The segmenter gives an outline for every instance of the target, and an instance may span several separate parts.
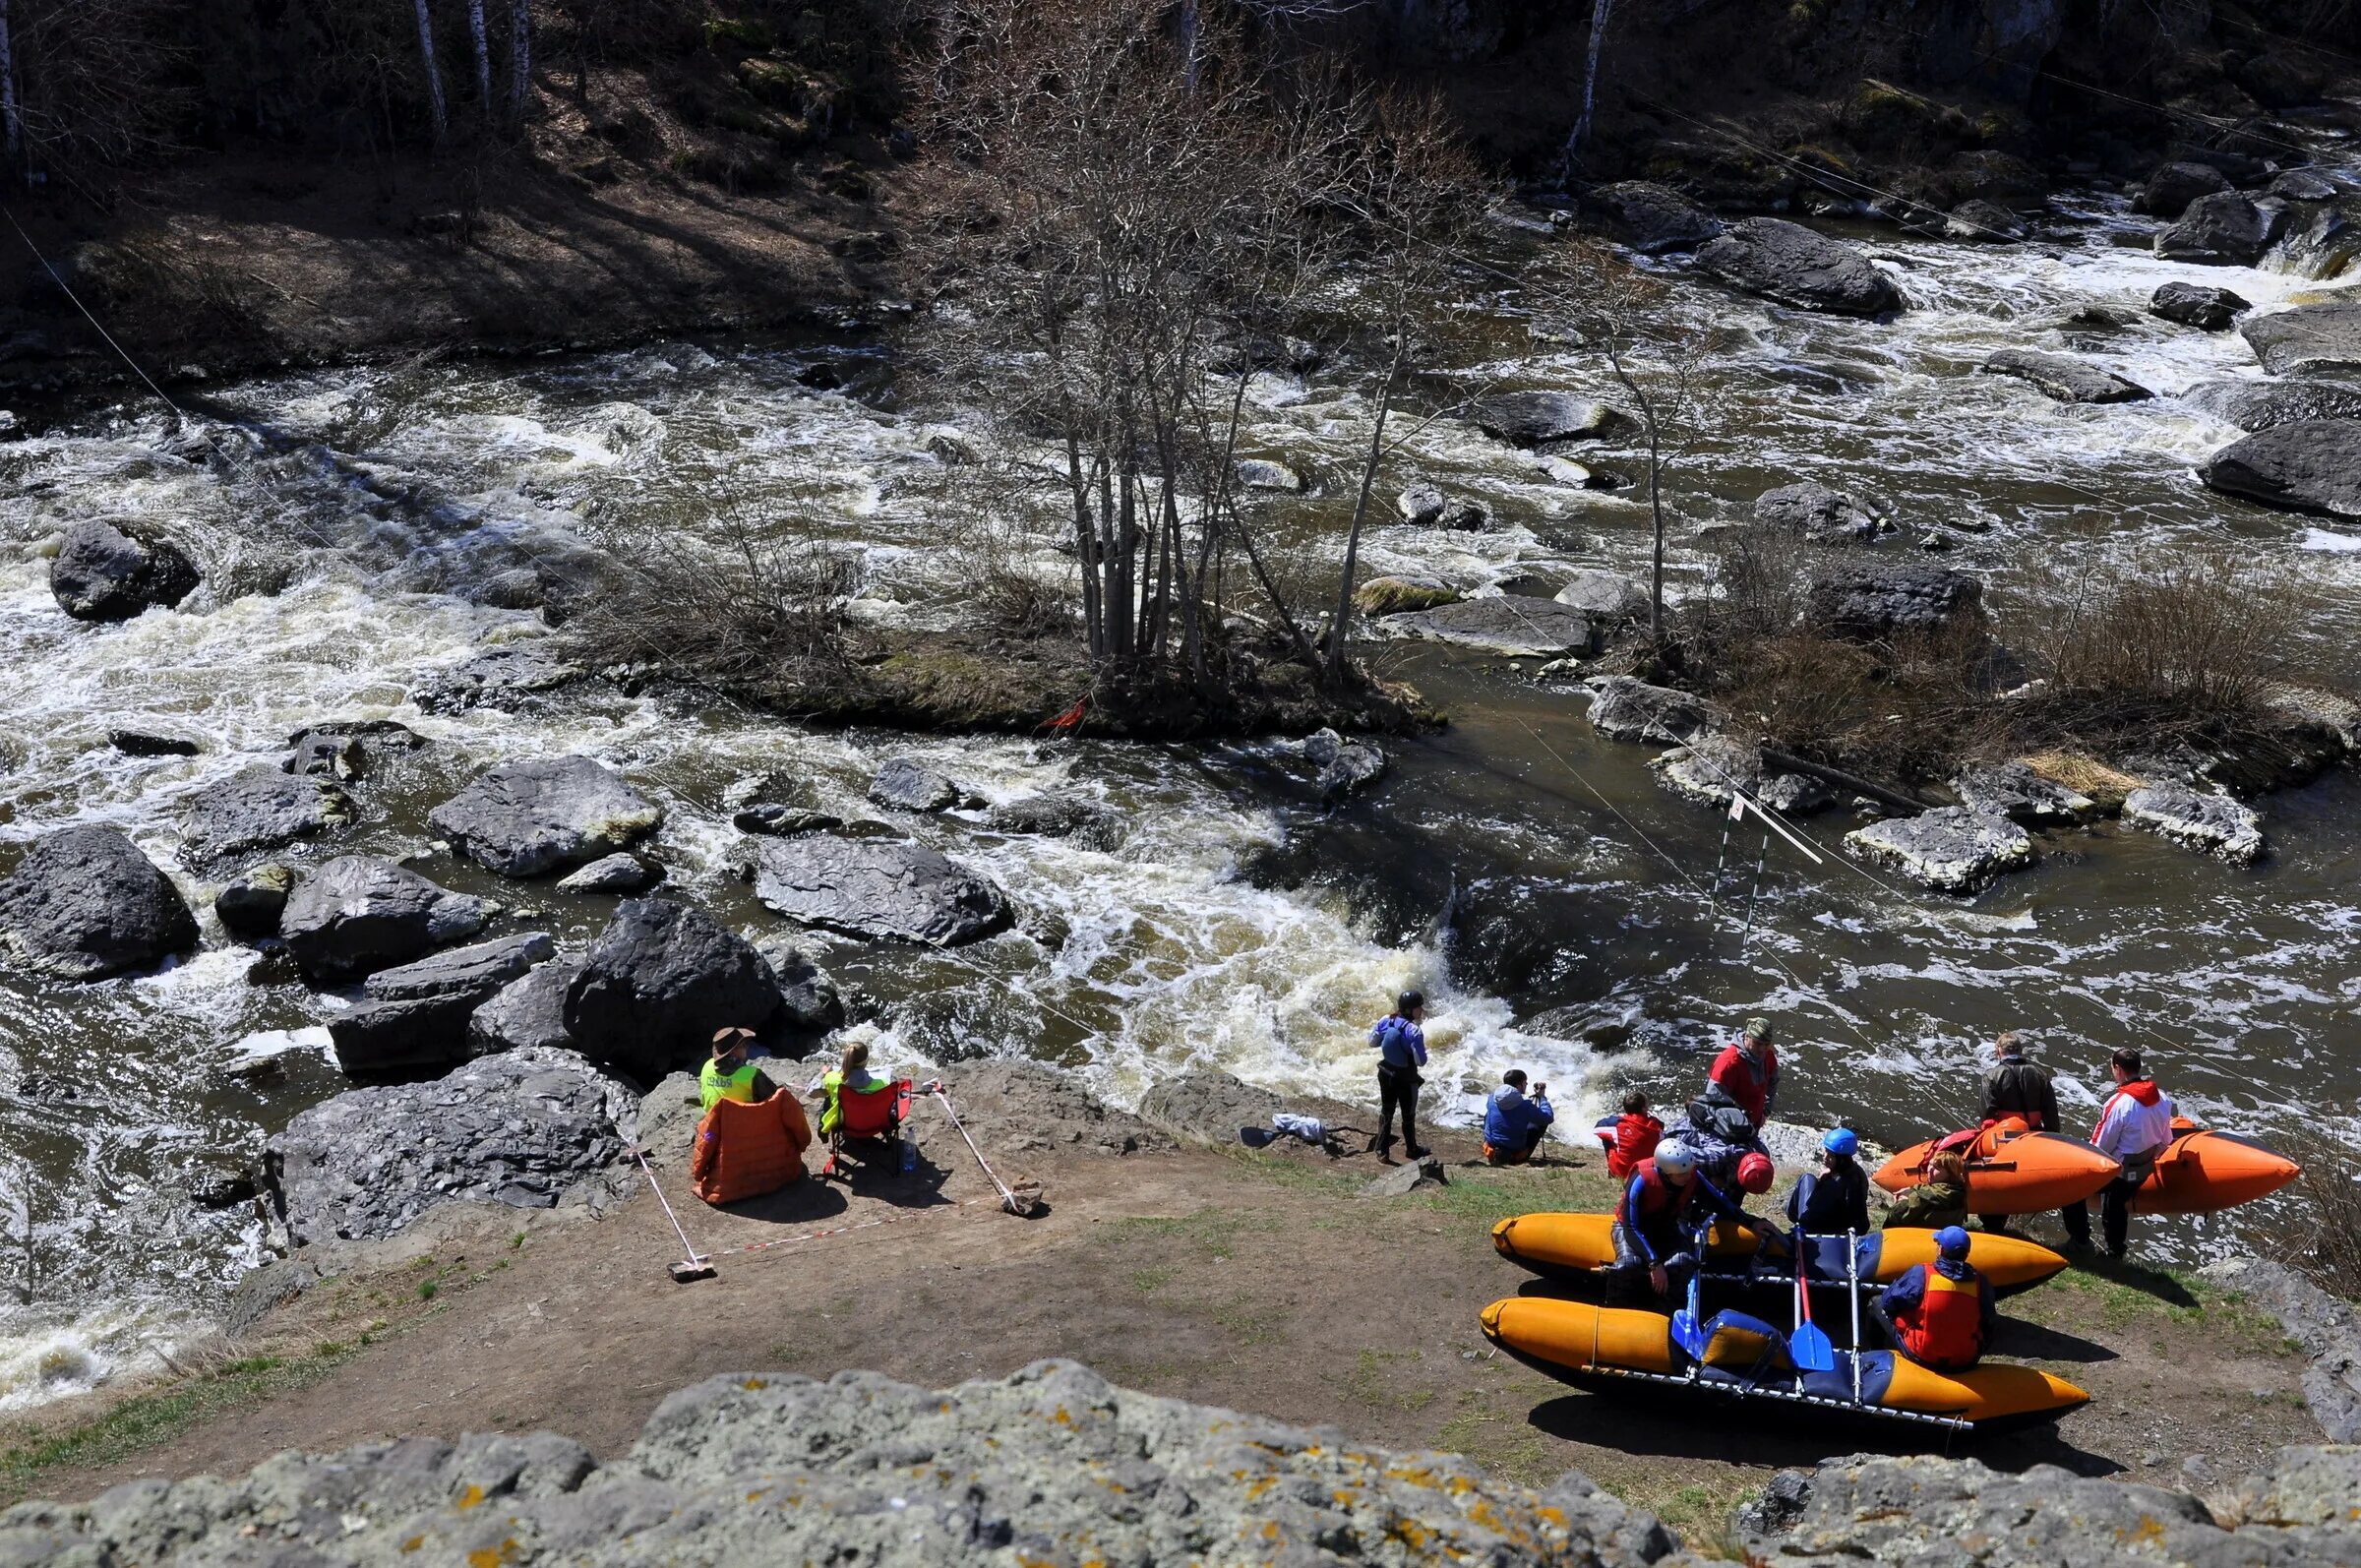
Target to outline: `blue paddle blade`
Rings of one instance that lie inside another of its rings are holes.
[[[1693,1307],[1683,1307],[1674,1314],[1672,1320],[1672,1332],[1675,1343],[1692,1358],[1702,1357],[1706,1347],[1705,1337]]]
[[[1789,1346],[1791,1357],[1799,1368],[1810,1371],[1824,1372],[1833,1370],[1835,1365],[1832,1344],[1825,1333],[1808,1321],[1796,1327],[1790,1338]]]

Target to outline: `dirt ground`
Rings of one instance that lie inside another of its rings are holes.
[[[873,1367],[927,1386],[1002,1374],[1042,1357],[1072,1357],[1132,1387],[1341,1428],[1361,1441],[1464,1452],[1504,1477],[1538,1482],[1578,1468],[1712,1548],[1731,1508],[1779,1468],[1895,1442],[1889,1429],[1786,1426],[1773,1415],[1605,1397],[1563,1387],[1489,1350],[1476,1323],[1482,1305],[1527,1283],[1488,1243],[1493,1220],[1535,1208],[1597,1208],[1610,1190],[1597,1156],[1503,1173],[1462,1164],[1476,1152],[1462,1134],[1437,1138],[1452,1183],[1403,1198],[1363,1196],[1377,1160],[1195,1148],[1122,1156],[1068,1153],[1022,1170],[1045,1182],[1048,1203],[1030,1220],[1008,1217],[948,1128],[928,1119],[917,1173],[865,1178],[855,1196],[814,1179],[726,1215],[690,1198],[678,1169],[661,1176],[700,1250],[717,1253],[717,1278],[676,1286],[665,1269],[681,1248],[644,1186],[609,1218],[487,1230],[392,1269],[330,1281],[263,1324],[258,1343],[292,1357],[334,1346],[326,1373],[192,1421],[157,1421],[126,1443],[64,1445],[25,1483],[40,1495],[74,1498],[137,1477],[239,1472],[290,1446],[318,1451],[398,1434],[553,1428],[610,1455],[624,1450],[664,1393],[717,1372]],[[2091,1390],[2092,1404],[2049,1428],[1957,1445],[2004,1469],[2045,1462],[2203,1488],[2284,1443],[2319,1439],[2297,1392],[2301,1361],[2268,1321],[2205,1287],[2136,1269],[2103,1275],[2075,1272],[2006,1304],[2005,1352],[2045,1364]],[[61,1410],[43,1424],[52,1435],[89,1416]]]

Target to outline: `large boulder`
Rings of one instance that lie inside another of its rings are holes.
[[[967,794],[944,774],[911,757],[896,757],[883,764],[873,779],[868,792],[869,800],[888,808],[916,813],[939,813],[961,805]]]
[[[1554,595],[1555,602],[1573,608],[1601,624],[1624,623],[1646,618],[1651,603],[1648,589],[1633,578],[1609,572],[1586,569],[1577,571]]]
[[[1304,488],[1304,480],[1295,469],[1279,461],[1262,458],[1243,458],[1233,465],[1237,481],[1242,489],[1287,493],[1301,493]]]
[[[1974,763],[1964,769],[1952,782],[1952,789],[1968,809],[1987,814],[2000,815],[2027,826],[2054,826],[2086,821],[2098,814],[2098,805],[2092,799],[2034,772],[2027,763],[2013,760],[1995,763]]]
[[[2112,403],[2146,399],[2151,395],[2148,390],[2090,364],[2066,356],[2013,348],[1996,351],[1982,363],[1981,372],[2024,380],[2054,400],[2079,403]]]
[[[1855,316],[1873,316],[1902,308],[1905,302],[1897,284],[1854,247],[1784,219],[1760,217],[1744,219],[1699,249],[1699,265],[1732,286],[1798,308]]]
[[[290,735],[281,767],[289,773],[325,775],[345,781],[427,748],[427,740],[397,721],[382,718],[333,720],[304,727]]]
[[[2179,220],[2193,203],[2201,198],[2232,191],[2233,185],[2221,171],[2206,163],[2174,161],[2159,165],[2149,176],[2137,203],[2141,211],[2170,222]]]
[[[1866,640],[1936,633],[1978,617],[1981,609],[1981,582],[1968,573],[1917,563],[1872,562],[1832,567],[1816,575],[1807,594],[1806,615],[1811,624],[1829,635]]]
[[[2268,373],[2276,376],[2324,376],[2349,378],[2361,373],[2361,299],[2305,305],[2250,316],[2238,328]]]
[[[1275,1091],[1248,1084],[1222,1070],[1197,1068],[1156,1081],[1139,1100],[1139,1115],[1143,1119],[1178,1134],[1224,1145],[1235,1144],[1241,1127],[1270,1128],[1272,1115],[1285,1110],[1285,1103]]]
[[[1879,514],[1865,503],[1815,481],[1803,481],[1763,492],[1755,500],[1752,516],[1757,524],[1788,530],[1820,543],[1864,543],[1876,538],[1885,526]]]
[[[567,991],[563,1014],[566,1029],[585,1055],[648,1084],[708,1055],[712,1034],[728,1025],[760,1031],[773,1022],[782,1006],[777,976],[753,945],[702,911],[665,899],[627,899],[591,945]]]
[[[2361,518],[2361,419],[2332,419],[2274,426],[2249,435],[2213,455],[2199,471],[2208,487],[2275,508]]]
[[[1594,682],[1588,719],[1602,737],[1621,741],[1646,741],[1671,745],[1682,744],[1715,727],[1719,718],[1704,698],[1673,689],[1655,686],[1624,675]]]
[[[1991,201],[1972,199],[1961,203],[1951,210],[1943,226],[1944,237],[1951,239],[1978,243],[2005,243],[2022,241],[2029,237],[2031,230],[2027,221],[2011,210]]]
[[[2221,192],[2197,199],[2178,221],[2157,235],[2153,251],[2161,259],[2201,265],[2250,267],[2258,261],[2270,239],[2270,217],[2253,202],[2237,192]]]
[[[561,958],[539,963],[478,1005],[467,1021],[468,1055],[478,1055],[536,1047],[573,1050],[574,1040],[564,1021],[566,995],[581,968],[580,963]]]
[[[406,963],[477,934],[499,907],[475,896],[454,893],[388,860],[366,856],[347,856],[332,860],[306,875],[286,901],[279,930],[298,968],[314,983],[341,983]]]
[[[1922,885],[1938,891],[1960,894],[1975,893],[2005,873],[2033,863],[2032,841],[2023,828],[2005,816],[1965,808],[1939,808],[1910,816],[1882,819],[1846,834],[1845,842],[1863,858],[1886,865]]]
[[[2187,401],[2214,417],[2249,432],[2316,420],[2361,420],[2361,385],[2316,380],[2236,380],[2202,384],[2184,394]]]
[[[1116,811],[1088,796],[1072,790],[1053,790],[1019,798],[994,806],[985,814],[981,825],[986,831],[1012,835],[1068,838],[1094,850],[1109,851],[1118,846],[1123,837],[1123,820]]]
[[[2238,315],[2252,308],[2252,303],[2229,289],[2179,281],[2167,281],[2152,291],[2148,308],[2150,314],[2164,320],[2210,332],[2224,332],[2234,325]]]
[[[2201,792],[2183,783],[2164,781],[2142,786],[2127,795],[2122,812],[2124,822],[2234,865],[2250,865],[2263,855],[2265,844],[2258,814],[2227,795]]]
[[[1694,250],[1723,233],[1725,225],[1702,205],[1665,186],[1646,181],[1630,180],[1602,185],[1589,192],[1585,202],[1603,216],[1611,236],[1638,253],[1652,255]]]
[[[1005,1377],[923,1390],[875,1371],[844,1371],[827,1380],[747,1367],[674,1393],[657,1406],[631,1450],[602,1465],[585,1446],[548,1433],[381,1440],[326,1456],[282,1455],[246,1477],[139,1481],[81,1504],[28,1504],[0,1522],[0,1556],[11,1563],[343,1565],[563,1562],[584,1568],[819,1563],[876,1568],[1015,1568],[1019,1564],[1512,1564],[1543,1568],[1697,1568],[1658,1521],[1570,1473],[1544,1490],[1502,1480],[1458,1455],[1399,1453],[1264,1417],[1122,1390],[1072,1361],[1038,1361]]]
[[[946,1093],[971,1136],[984,1148],[1023,1155],[1070,1150],[1095,1155],[1122,1156],[1171,1148],[1172,1138],[1095,1096],[1079,1075],[1027,1058],[996,1057],[952,1064],[941,1074]]]
[[[1592,652],[1597,644],[1597,627],[1590,616],[1553,600],[1515,594],[1461,601],[1429,610],[1385,616],[1374,624],[1383,634],[1434,640],[1511,657],[1552,658]]]
[[[533,931],[439,953],[370,975],[363,984],[364,1001],[331,1017],[328,1025],[341,1070],[356,1076],[451,1065],[471,1056],[470,1020],[479,1008],[556,951],[548,935]]]
[[[610,769],[590,757],[577,755],[502,764],[489,770],[430,814],[431,824],[451,842],[454,851],[508,876],[530,877],[596,860],[620,850],[654,829],[663,820],[664,809],[640,794]]]
[[[1013,917],[1005,896],[992,880],[930,848],[913,843],[814,834],[796,838],[754,841],[748,867],[757,896],[769,908],[803,924],[870,939],[890,938],[952,946],[979,939],[1004,928]]]
[[[757,949],[776,977],[781,998],[781,1023],[789,1030],[806,1036],[843,1027],[848,1015],[838,987],[832,977],[795,941],[775,935],[757,943]]]
[[[1604,403],[1559,391],[1527,391],[1492,394],[1478,400],[1470,410],[1470,420],[1488,435],[1521,447],[1534,447],[1554,442],[1602,437],[1615,426],[1620,416]]]
[[[171,880],[125,834],[111,827],[86,825],[61,829],[35,841],[10,875],[0,882],[0,937],[12,956],[40,972],[84,982],[150,966],[198,944],[197,919]]]
[[[506,646],[485,650],[454,665],[422,673],[411,688],[410,697],[424,712],[454,713],[479,706],[508,710],[530,710],[541,706],[547,694],[581,680],[582,669],[531,646]]]
[[[112,622],[130,619],[152,607],[174,607],[200,584],[198,569],[174,543],[144,525],[85,519],[69,528],[51,565],[50,585],[54,599],[67,614],[82,621]]]
[[[353,823],[357,814],[352,800],[332,779],[292,775],[271,766],[254,766],[203,788],[189,798],[182,819],[181,860],[193,867],[218,867],[243,855],[277,849]]]
[[[625,1157],[625,1141],[616,1123],[626,1100],[622,1090],[580,1055],[565,1051],[527,1050],[479,1058],[432,1082],[357,1088],[303,1111],[268,1146],[268,1163],[289,1236],[299,1245],[332,1239],[376,1240],[394,1236],[434,1206],[455,1201],[490,1202],[516,1208],[552,1208],[575,1186]]]

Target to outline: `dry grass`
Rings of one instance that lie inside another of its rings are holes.
[[[2299,1215],[2281,1227],[2274,1250],[2330,1293],[2348,1301],[2361,1301],[2361,1158],[2338,1145],[2321,1144],[2308,1161],[2298,1190],[2305,1200]]]
[[[2111,802],[2118,806],[2130,791],[2139,787],[2142,781],[2087,754],[2059,750],[2046,750],[2021,758],[2036,775],[2089,798],[2103,806]]]

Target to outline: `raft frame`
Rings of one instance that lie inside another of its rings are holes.
[[[1687,1373],[1675,1374],[1601,1365],[1573,1369],[1534,1357],[1494,1340],[1494,1345],[1506,1355],[1555,1380],[1577,1386],[1590,1379],[1615,1379],[1723,1395],[1734,1400],[1766,1398],[1787,1404],[1805,1406],[1838,1415],[1924,1426],[1953,1435],[2006,1429],[2011,1417],[2000,1417],[1980,1425],[1965,1417],[1913,1412],[1797,1392],[1710,1381],[1701,1377],[1694,1362]]]

